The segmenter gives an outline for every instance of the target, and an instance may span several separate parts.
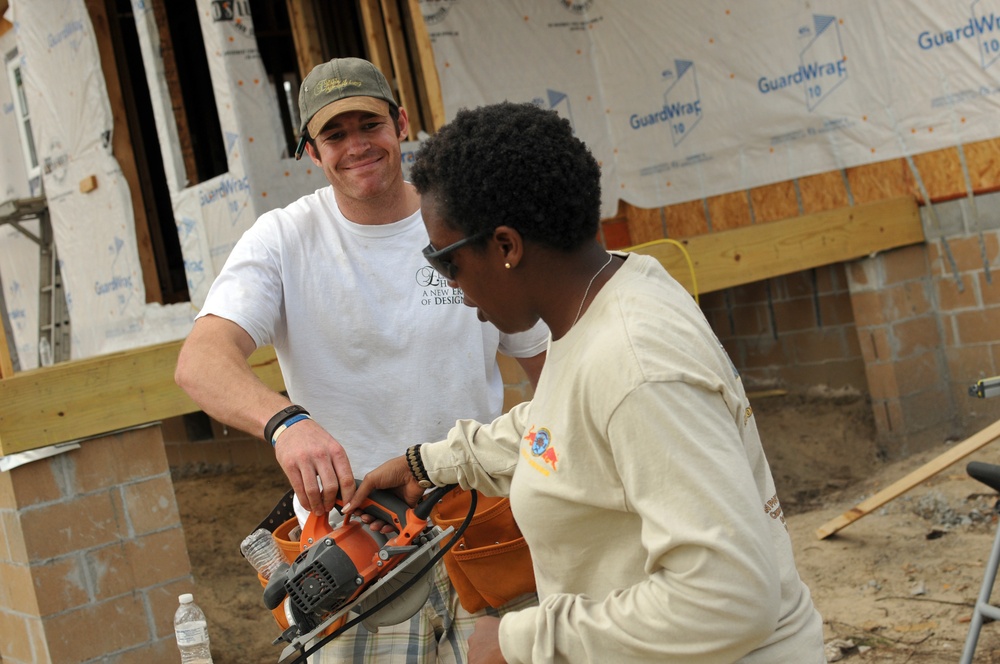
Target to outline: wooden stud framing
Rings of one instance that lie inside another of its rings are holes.
[[[865,256],[872,252],[923,242],[925,238],[916,204],[911,196],[840,209],[820,212],[805,216],[690,237],[681,241],[692,260],[699,294]],[[689,266],[681,251],[669,241],[636,246],[632,251],[655,256],[674,277],[690,291],[695,292]]]
[[[287,9],[294,41],[296,46],[298,65],[301,78],[304,80],[312,68],[324,61],[322,45],[318,38],[318,32],[315,27],[317,20],[314,4],[312,0],[287,0]]]
[[[415,69],[416,82],[421,94],[425,130],[437,131],[445,122],[445,113],[441,88],[430,39],[418,0],[407,0],[406,10],[407,31],[412,38],[411,42],[413,46],[411,54]]]
[[[403,24],[396,0],[381,0],[381,5],[385,28],[385,33],[389,46],[391,60],[399,95],[400,105],[408,109],[417,110],[419,106],[419,99],[413,81],[413,76],[406,47]],[[418,112],[410,113],[409,140],[415,140],[419,131],[424,128]]]
[[[101,434],[199,410],[198,406],[174,383],[173,376],[182,342],[176,341],[143,348],[21,372],[0,382],[0,451],[3,455]],[[266,347],[251,355],[250,364],[260,379],[275,390],[283,390],[285,386],[272,347]]]

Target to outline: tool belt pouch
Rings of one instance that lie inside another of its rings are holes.
[[[498,608],[521,595],[537,590],[529,549],[515,521],[507,498],[483,496],[480,492],[475,514],[467,529],[455,545],[443,558],[447,571],[463,608],[473,613],[489,606]],[[471,499],[470,493],[459,488],[448,493],[436,506],[431,515],[435,523],[443,528],[452,526],[457,530],[467,517]]]

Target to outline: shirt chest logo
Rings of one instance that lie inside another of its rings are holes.
[[[558,457],[552,441],[551,432],[546,428],[541,428],[536,431],[533,425],[523,439],[528,442],[528,447],[522,447],[522,454],[527,460],[531,466],[546,476],[557,470]]]

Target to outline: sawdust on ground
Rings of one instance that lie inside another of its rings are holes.
[[[958,662],[996,528],[993,492],[965,475],[966,461],[977,460],[1000,464],[1000,445],[994,442],[823,541],[815,537],[816,528],[946,451],[949,443],[899,462],[885,463],[877,455],[869,404],[855,396],[781,396],[757,398],[753,405],[794,542],[798,568],[823,616],[831,661],[923,664]],[[261,602],[261,590],[251,566],[239,555],[238,543],[270,510],[288,486],[277,466],[267,470],[175,477],[175,488],[196,584],[196,599],[208,615],[215,664],[277,661],[282,648],[270,644],[280,630]],[[1000,622],[983,626],[975,663],[1000,663]]]

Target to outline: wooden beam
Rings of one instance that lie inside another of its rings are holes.
[[[653,256],[690,292],[704,293],[865,256],[875,252],[925,242],[916,201],[911,197],[903,197],[724,231],[694,236],[679,241],[691,258],[690,265],[677,245],[663,240],[636,246],[625,250]],[[691,277],[691,264],[695,277]]]
[[[296,51],[300,76],[303,80],[314,67],[324,61],[322,46],[317,28],[317,18],[314,4],[312,0],[287,0],[286,4]]]
[[[405,42],[404,27],[396,0],[382,0],[381,4],[385,28],[385,33],[388,41],[395,80],[398,87],[400,105],[415,112],[409,114],[409,140],[416,140],[417,134],[423,127],[419,114],[419,99],[414,86],[412,72]]]
[[[201,410],[174,382],[173,375],[182,341],[175,341],[144,348],[22,372],[0,381],[0,453],[4,455],[95,435]],[[283,381],[272,346],[256,351],[250,358],[250,364],[259,378],[275,390],[284,390]]]
[[[1000,419],[989,426],[884,489],[817,529],[816,533],[817,539],[824,539],[904,493],[951,465],[1000,437]]]
[[[3,319],[0,325],[0,380],[14,376],[14,368],[7,333],[7,329],[9,326],[9,320],[6,310],[0,311],[0,315]],[[0,293],[0,305],[4,306],[3,301],[2,293]]]
[[[364,36],[368,53],[368,58],[386,77],[390,82],[394,79],[393,74],[392,62],[385,33],[385,26],[379,0],[360,0],[359,4],[364,30]]]
[[[424,104],[422,115],[425,119],[425,128],[435,132],[445,123],[445,112],[442,93],[431,42],[418,0],[407,0],[407,25],[412,38],[417,84],[421,91]]]

